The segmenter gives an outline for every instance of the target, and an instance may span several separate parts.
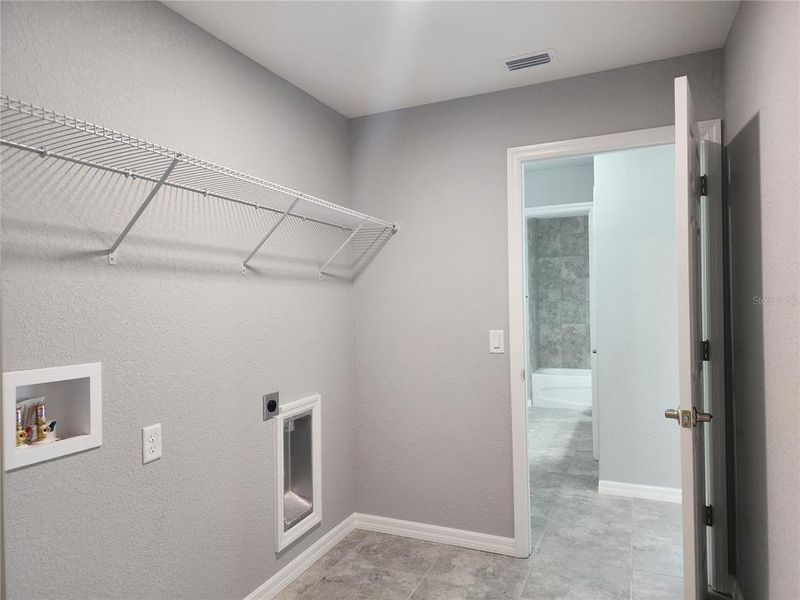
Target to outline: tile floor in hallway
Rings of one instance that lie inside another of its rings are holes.
[[[597,495],[597,464],[592,458],[590,417],[578,411],[555,409],[533,409],[529,428],[530,440],[533,549],[530,559],[518,559],[383,534],[354,531],[288,587],[276,598],[283,600],[641,600],[649,599],[680,600],[681,594],[681,545],[680,508],[674,504]]]
[[[533,551],[530,560],[530,575],[525,587],[524,598],[680,599],[682,595],[682,545],[681,508],[679,504],[599,495],[597,491],[598,469],[592,450],[591,412],[565,409],[532,408],[529,413],[529,439]]]

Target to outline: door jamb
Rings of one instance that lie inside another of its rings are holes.
[[[523,191],[523,164],[528,161],[562,157],[583,156],[612,151],[674,143],[674,125],[510,148],[507,151],[507,185],[509,313],[509,330],[508,334],[511,415],[512,419],[512,460],[514,535],[514,557],[528,557],[531,552],[531,531],[529,502],[530,490],[528,459],[527,411],[525,361],[524,274],[524,230],[525,220]],[[700,134],[705,138],[719,120],[699,122]]]
[[[709,363],[711,370],[703,368],[705,411],[714,414],[714,423],[708,430],[705,447],[706,473],[706,488],[712,496],[705,499],[713,506],[714,527],[708,532],[707,551],[708,582],[711,591],[733,596],[734,584],[728,559],[728,549],[730,542],[728,535],[729,498],[727,498],[727,471],[726,458],[728,450],[726,436],[729,420],[725,410],[724,358],[725,336],[724,317],[722,313],[715,313],[713,308],[722,305],[725,291],[722,282],[723,257],[722,238],[722,213],[723,209],[722,186],[722,124],[720,120],[707,122],[710,126],[706,129],[701,125],[700,132],[705,145],[701,166],[708,180],[708,196],[701,198],[701,210],[703,234],[702,260],[703,264],[703,327],[704,339],[710,339],[714,348]]]

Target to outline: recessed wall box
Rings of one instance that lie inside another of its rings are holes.
[[[321,488],[321,416],[320,395],[315,395],[284,405],[275,419],[275,453],[276,551],[280,552],[322,521]]]
[[[4,470],[10,470],[98,447],[102,444],[102,422],[101,407],[102,403],[101,362],[75,365],[9,372],[3,374],[3,444]],[[45,403],[47,422],[55,421],[54,439],[45,443],[16,445],[15,416],[17,404],[32,398],[44,398],[40,402]]]

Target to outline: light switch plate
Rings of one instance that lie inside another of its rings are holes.
[[[490,353],[504,353],[504,330],[489,330],[489,349]]]
[[[161,458],[162,454],[161,423],[142,428],[142,463],[146,464]]]

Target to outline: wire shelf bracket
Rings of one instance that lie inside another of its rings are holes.
[[[363,220],[351,233],[348,237],[335,251],[320,269],[318,273],[318,276],[320,280],[327,274],[325,270],[353,239],[360,230],[361,230],[365,223]]]
[[[176,156],[169,165],[164,173],[151,190],[136,212],[108,251],[108,261],[110,265],[116,265],[116,250],[146,209],[157,193],[164,184],[169,176],[173,171],[179,161],[179,157]]]
[[[265,244],[288,219],[295,220],[297,227],[290,229],[293,234],[305,231],[307,236],[318,235],[317,226],[330,233],[326,255],[334,244],[339,245],[318,270],[318,276],[334,275],[347,266],[353,279],[398,230],[397,224],[264,179],[233,170],[126,134],[0,94],[0,145],[17,151],[33,153],[47,160],[53,159],[152,183],[152,188],[107,252],[109,265],[117,264],[117,250],[160,191],[165,188],[190,192],[199,196],[250,207],[276,215],[277,219],[239,266],[243,275],[252,260]],[[339,243],[344,234],[348,238]]]
[[[276,223],[271,227],[265,235],[245,259],[242,263],[241,268],[242,275],[246,274],[247,264],[251,259],[260,249],[266,241],[267,241],[283,222],[287,217],[291,215],[291,212],[300,201],[300,198],[296,198],[293,202],[280,217]]]

